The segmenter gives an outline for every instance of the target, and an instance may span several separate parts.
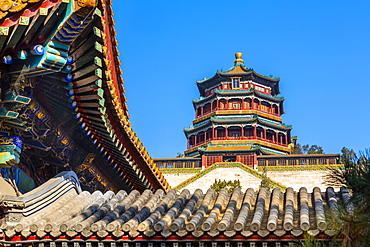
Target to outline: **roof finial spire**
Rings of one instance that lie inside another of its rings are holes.
[[[234,65],[240,64],[244,64],[244,62],[242,58],[242,54],[243,55],[241,52],[237,52],[235,55],[236,60],[235,58],[234,63]]]

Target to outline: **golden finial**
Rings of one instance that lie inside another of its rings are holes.
[[[236,60],[235,58],[234,63],[234,65],[240,64],[244,64],[244,62],[242,58],[242,54],[243,55],[241,52],[237,52],[235,55]]]

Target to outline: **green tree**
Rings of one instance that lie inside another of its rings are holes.
[[[342,164],[344,163],[346,159],[348,159],[353,160],[356,156],[356,154],[354,150],[353,149],[349,149],[345,147],[344,146],[341,150],[341,153],[340,160]]]
[[[293,245],[293,246],[298,247],[335,247],[339,246],[338,247],[341,245],[336,245],[336,243],[334,242],[328,243],[320,242],[319,239],[318,241],[316,236],[314,236],[310,235],[308,232],[304,232],[303,236],[303,240],[299,240],[298,243]]]
[[[302,146],[298,143],[299,144],[294,145],[294,147],[292,153],[293,154],[303,154]]]
[[[292,153],[293,154],[323,154],[324,152],[323,148],[321,146],[315,145],[310,145],[308,144],[302,145],[298,143],[294,146]]]
[[[308,144],[302,146],[303,152],[306,154],[323,154],[324,152],[323,148],[322,147],[317,145],[313,145],[309,146]]]
[[[274,187],[272,183],[271,184],[271,180],[267,177],[267,170],[265,166],[262,173],[263,177],[260,184],[260,188],[264,188],[268,191],[272,191],[270,190],[274,188]]]
[[[325,178],[328,185],[338,187],[345,187],[352,194],[350,198],[343,198],[342,202],[338,207],[330,216],[329,221],[331,228],[337,230],[339,235],[344,238],[342,246],[348,247],[361,246],[370,246],[370,164],[370,152],[362,153],[358,156],[351,149],[343,148],[341,158],[344,168],[336,170],[332,170]]]
[[[180,152],[177,152],[177,153],[176,157],[179,158],[180,157],[184,157],[184,154]]]
[[[239,180],[230,181],[232,180],[227,181],[225,180],[219,180],[215,179],[215,181],[211,186],[210,188],[215,190],[216,192],[220,192],[222,188],[226,188],[228,191],[228,193],[233,193],[231,192],[235,189],[233,188],[238,188],[242,189],[242,185],[241,187],[240,182]]]

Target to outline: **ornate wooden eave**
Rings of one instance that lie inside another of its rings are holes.
[[[98,177],[100,182],[106,189],[113,188],[136,189],[142,191],[146,189],[159,189],[168,190],[167,183],[131,127],[124,91],[112,14],[111,1],[43,0],[45,1],[31,1],[15,12],[9,8],[5,18],[0,21],[0,54],[6,64],[0,66],[4,80],[8,80],[10,91],[14,95],[4,109],[4,115],[8,116],[4,126],[11,132],[21,130],[20,134],[26,149],[24,155],[36,157],[40,149],[48,164],[61,166],[65,165],[71,169],[78,171],[88,171],[90,178]],[[18,113],[12,110],[22,97],[29,98],[23,104],[24,114],[17,117]],[[21,83],[20,90],[14,88],[14,82]],[[59,142],[51,141],[57,137]],[[17,1],[9,1],[14,5]],[[18,82],[20,77],[25,79]]]
[[[0,19],[5,18],[8,16],[11,16],[20,12],[27,8],[29,9],[30,8],[36,5],[41,2],[43,1],[39,0],[36,0],[20,1],[4,0],[6,1],[1,1],[0,14]]]

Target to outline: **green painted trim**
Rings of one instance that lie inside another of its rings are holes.
[[[192,183],[201,178],[212,171],[218,168],[239,168],[256,177],[260,179],[267,178],[273,186],[279,188],[283,191],[285,191],[287,187],[273,180],[254,170],[239,162],[217,162],[219,163],[215,163],[209,167],[190,178],[181,183],[175,187],[173,188],[176,190],[180,190],[184,188],[188,185]]]
[[[343,169],[344,167],[345,166],[341,164],[338,164],[334,165],[306,165],[286,166],[260,166],[256,168],[261,171],[266,167],[266,171],[320,171],[338,169]]]
[[[95,14],[101,18],[102,16],[102,12],[99,8],[95,8],[95,10],[94,14]]]
[[[160,168],[159,170],[164,174],[179,174],[177,173],[185,174],[198,173],[203,170],[201,169],[203,168]]]
[[[3,107],[0,107],[0,118],[9,119],[13,119],[18,117],[19,113],[18,113],[14,111],[9,111]]]

